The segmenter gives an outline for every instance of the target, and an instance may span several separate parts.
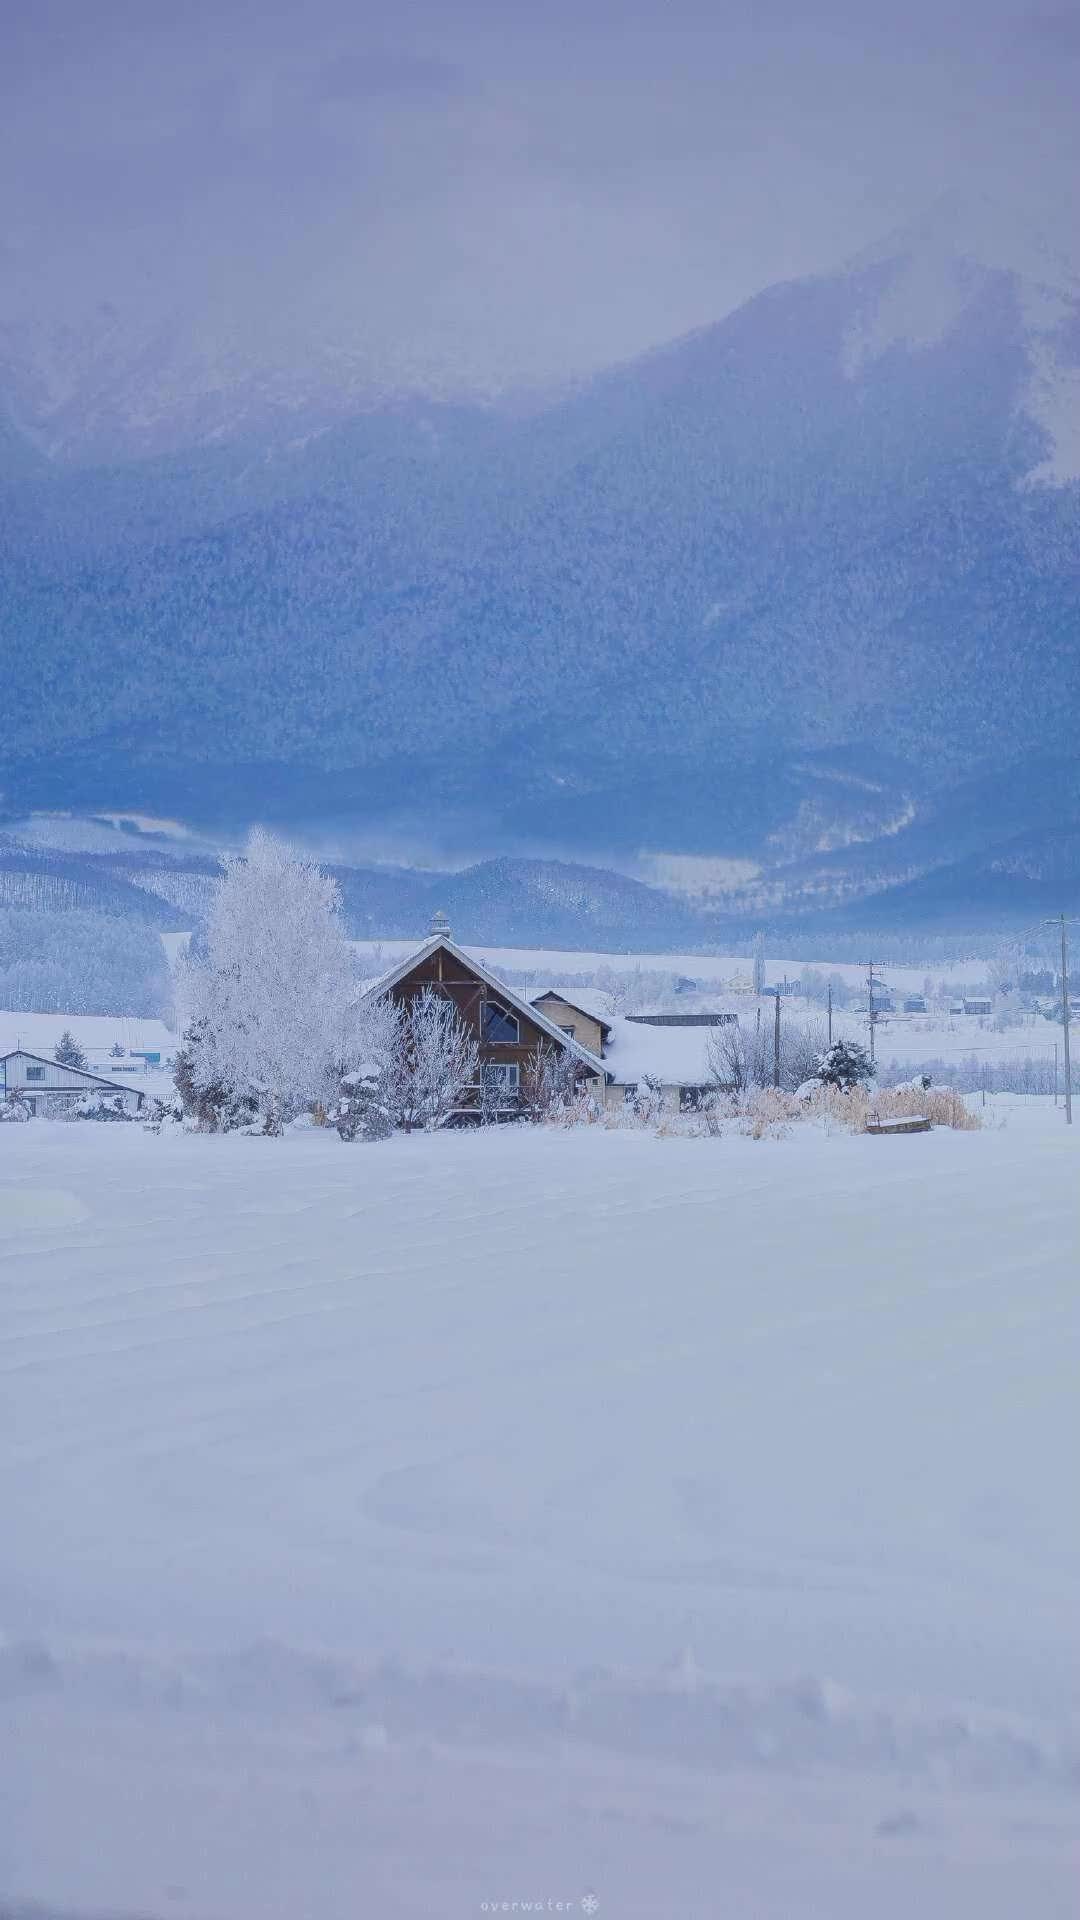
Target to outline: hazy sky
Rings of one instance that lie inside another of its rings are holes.
[[[864,0],[627,0],[481,0],[354,5],[325,0],[289,6],[201,0],[7,0],[0,70],[0,321],[17,345],[35,325],[91,330],[97,325],[178,326],[188,352],[259,356],[283,368],[314,350],[326,360],[359,352],[400,372],[443,364],[478,380],[557,374],[606,362],[715,317],[771,280],[828,266],[924,209],[946,188],[1018,199],[1061,235],[1080,163],[1080,4],[1029,9],[995,0],[876,6]]]

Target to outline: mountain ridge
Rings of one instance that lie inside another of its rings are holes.
[[[1,775],[8,814],[42,806],[129,806],[218,823],[351,818],[405,841],[428,835],[437,856],[465,847],[620,862],[645,851],[751,859],[779,871],[814,830],[825,847],[861,832],[851,775],[878,779],[880,823],[912,816],[938,832],[937,867],[963,852],[947,796],[997,768],[1068,752],[1076,707],[1080,486],[1068,476],[1068,420],[1057,440],[1030,400],[1036,359],[1052,336],[1067,376],[1080,314],[1065,284],[1031,324],[1028,281],[930,247],[960,305],[934,306],[915,344],[896,337],[893,295],[911,255],[887,253],[847,273],[771,287],[725,318],[532,411],[410,401],[341,421],[290,449],[250,440],[92,473],[26,471],[7,482],[0,559],[23,749]]]

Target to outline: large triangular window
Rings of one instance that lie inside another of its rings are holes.
[[[490,1044],[518,1045],[520,1038],[520,1028],[518,1019],[513,1013],[492,1000],[487,1000],[484,1007],[482,1036],[484,1041]]]

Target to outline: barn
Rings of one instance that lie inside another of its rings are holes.
[[[0,1097],[16,1096],[32,1115],[40,1117],[62,1112],[79,1100],[96,1093],[120,1097],[127,1112],[138,1112],[144,1104],[146,1094],[129,1084],[125,1085],[88,1070],[64,1066],[53,1059],[17,1048],[0,1057]]]
[[[515,1112],[527,1069],[539,1052],[553,1051],[572,1058],[579,1067],[581,1084],[602,1095],[605,1073],[602,1061],[542,1011],[513,992],[477,958],[456,945],[439,915],[426,942],[367,988],[361,1000],[388,997],[405,1006],[427,990],[450,1000],[477,1042],[480,1058],[480,1081],[468,1091],[457,1119],[466,1123],[479,1117],[483,1105],[504,1103],[506,1114]]]

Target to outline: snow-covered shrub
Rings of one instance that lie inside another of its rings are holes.
[[[632,1112],[641,1126],[654,1126],[659,1122],[664,1106],[664,1094],[662,1081],[652,1075],[644,1074],[638,1083],[631,1101]]]
[[[183,1080],[195,1105],[214,1115],[234,1115],[250,1104],[267,1133],[279,1133],[288,1118],[337,1092],[339,1062],[349,1056],[350,1023],[355,1017],[355,973],[342,919],[338,886],[314,862],[294,857],[282,843],[259,830],[251,835],[244,859],[228,859],[209,914],[205,959],[190,959],[178,982],[186,1007]]]
[[[376,1064],[369,1064],[343,1076],[338,1100],[331,1116],[331,1122],[343,1142],[350,1142],[358,1138],[371,1141],[387,1138],[394,1132],[394,1123],[390,1109],[384,1072]]]
[[[874,1076],[874,1070],[867,1049],[857,1042],[842,1038],[819,1057],[817,1064],[817,1077],[826,1085],[834,1086],[846,1091],[870,1081]]]
[[[366,1002],[359,1010],[350,1043],[351,1056],[341,1064],[337,1098],[327,1109],[328,1123],[335,1127],[342,1140],[387,1138],[398,1123],[398,1112],[404,1075],[405,1009],[386,997]]]
[[[32,1116],[29,1107],[12,1091],[0,1103],[0,1123],[8,1122],[15,1123],[29,1122]]]
[[[67,1111],[71,1119],[110,1122],[130,1122],[136,1117],[127,1107],[122,1095],[108,1095],[102,1089],[85,1095],[69,1105]]]

